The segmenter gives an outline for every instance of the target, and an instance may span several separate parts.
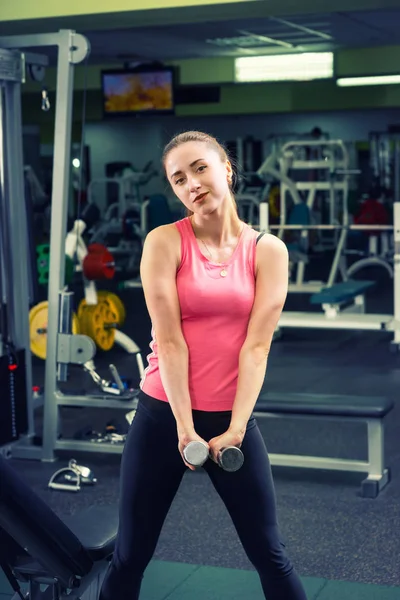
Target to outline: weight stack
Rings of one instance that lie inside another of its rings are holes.
[[[0,357],[0,387],[1,391],[0,402],[0,446],[13,442],[28,431],[28,420],[27,401],[26,378],[25,350],[15,351],[11,365],[9,355],[4,355]]]

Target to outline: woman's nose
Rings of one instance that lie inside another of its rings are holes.
[[[192,178],[190,179],[189,180],[189,188],[191,192],[193,192],[197,190],[201,187],[199,182],[196,178]]]

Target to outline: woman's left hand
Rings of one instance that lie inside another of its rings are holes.
[[[219,436],[213,438],[208,442],[210,450],[210,456],[214,462],[218,462],[218,458],[219,452],[228,446],[235,446],[240,448],[243,442],[244,434],[232,431],[228,429],[226,432]]]

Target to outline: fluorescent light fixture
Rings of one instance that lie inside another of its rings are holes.
[[[385,85],[394,84],[400,84],[400,74],[398,75],[390,75],[374,76],[352,77],[341,78],[337,79],[337,85],[342,87],[359,86]]]
[[[308,81],[316,79],[322,79],[333,78],[334,72],[334,60],[333,53],[329,52],[322,52],[318,53],[308,53],[272,55],[249,57],[241,57],[235,59],[235,82],[282,81]]]

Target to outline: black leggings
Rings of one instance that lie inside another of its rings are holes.
[[[160,401],[141,393],[138,408],[127,437],[121,463],[120,512],[119,530],[113,559],[105,577],[99,600],[138,600],[143,574],[154,553],[164,521],[186,470],[178,449],[176,422],[168,403]],[[265,596],[268,600],[307,600],[300,580],[285,552],[285,547],[281,540],[276,517],[275,494],[268,454],[255,419],[250,418],[242,445],[245,461],[241,469],[234,473],[225,472],[211,460],[207,461],[204,467],[230,515],[246,554],[258,573]],[[230,420],[230,412],[211,413],[200,411],[193,411],[196,432],[207,441],[227,430]]]

